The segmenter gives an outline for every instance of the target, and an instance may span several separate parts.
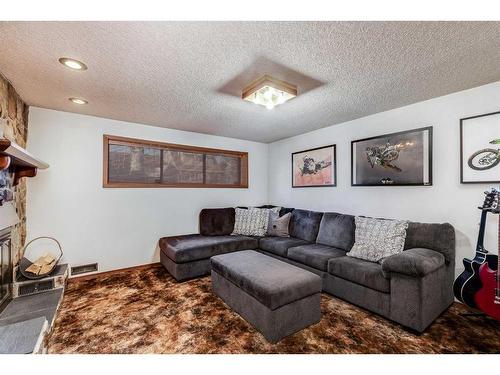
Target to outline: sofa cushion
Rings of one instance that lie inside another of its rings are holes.
[[[282,237],[289,237],[289,224],[291,217],[291,213],[288,213],[280,217],[278,212],[269,211],[269,219],[268,226],[266,234],[267,236]]]
[[[269,218],[269,209],[263,209],[251,207],[247,209],[235,208],[235,222],[234,229],[232,234],[236,235],[257,236],[263,236],[266,234]]]
[[[319,244],[327,245],[347,251],[351,250],[354,243],[355,235],[355,217],[351,215],[347,215],[336,213],[324,213],[320,225],[318,235],[316,241]]]
[[[441,224],[432,224],[426,223],[410,222],[407,230],[407,234],[404,248],[405,250],[413,248],[425,248],[437,251],[441,253],[444,256],[447,263],[455,260],[455,231],[453,226],[447,223]]]
[[[235,253],[211,257],[211,269],[228,280],[272,310],[314,294],[321,292],[321,278],[315,274],[271,257],[254,251],[244,251]]]
[[[423,248],[413,248],[405,251],[399,254],[385,258],[382,262],[382,269],[385,275],[389,275],[392,273],[398,273],[410,276],[422,277],[437,270],[445,264],[445,260],[444,255],[436,251]]]
[[[207,236],[214,236],[229,235],[233,232],[235,221],[235,209],[231,207],[229,208],[207,209],[202,209],[199,216],[199,226],[200,234]]]
[[[380,264],[346,256],[344,257],[334,258],[329,260],[328,265],[328,272],[333,275],[366,287],[386,293],[390,293],[390,280],[384,277],[382,271],[382,267]]]
[[[292,213],[294,210],[294,208],[281,207],[280,212],[279,210],[279,215],[280,217],[286,215],[288,213]]]
[[[259,239],[259,246],[261,249],[286,258],[288,249],[292,247],[308,244],[308,242],[300,239],[289,237],[267,237]]]
[[[292,217],[290,223],[290,236],[310,242],[315,242],[318,232],[323,213],[298,209],[292,210]]]
[[[346,252],[343,250],[320,244],[310,244],[289,248],[288,250],[287,257],[310,267],[327,272],[328,262],[332,258],[345,256]]]
[[[383,258],[403,252],[406,235],[406,231],[408,226],[408,221],[404,221],[361,217],[355,217],[356,226],[355,233],[355,242],[352,248],[347,254],[347,256],[353,257],[374,262],[380,262]]]
[[[173,261],[177,263],[184,263],[209,258],[215,255],[227,253],[242,250],[258,248],[258,239],[244,236],[204,236],[197,234],[185,235],[161,238],[159,242],[160,249]]]

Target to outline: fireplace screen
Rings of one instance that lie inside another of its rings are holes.
[[[5,303],[10,299],[11,291],[12,276],[11,251],[10,232],[7,234],[0,235],[0,301],[0,311]]]

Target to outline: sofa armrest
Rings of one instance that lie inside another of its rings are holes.
[[[387,257],[381,263],[384,276],[388,277],[389,274],[394,273],[405,274],[403,275],[421,277],[433,272],[441,267],[445,265],[445,257],[440,253],[433,250],[422,248],[413,248],[404,251],[401,253]]]

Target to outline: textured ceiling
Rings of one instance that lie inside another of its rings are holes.
[[[269,142],[382,111],[500,80],[500,22],[19,22],[0,22],[0,70],[13,84],[23,99],[30,105],[171,128],[265,142]],[[271,111],[240,99],[241,89],[264,72],[298,85],[299,96]],[[86,63],[90,69],[84,72],[71,71],[59,64],[57,59],[64,56],[76,58]],[[81,107],[69,102],[67,97],[87,98],[89,105]]]

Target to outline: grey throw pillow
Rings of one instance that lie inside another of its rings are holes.
[[[355,233],[355,242],[352,249],[345,255],[373,262],[379,262],[386,257],[400,253],[404,250],[404,246],[406,237],[406,233],[409,222],[405,221],[392,220],[361,217],[355,217],[355,222],[356,226]]]
[[[291,213],[286,214],[279,218],[279,212],[270,211],[269,216],[269,221],[267,231],[267,236],[282,237],[289,237],[289,224],[291,217]]]

